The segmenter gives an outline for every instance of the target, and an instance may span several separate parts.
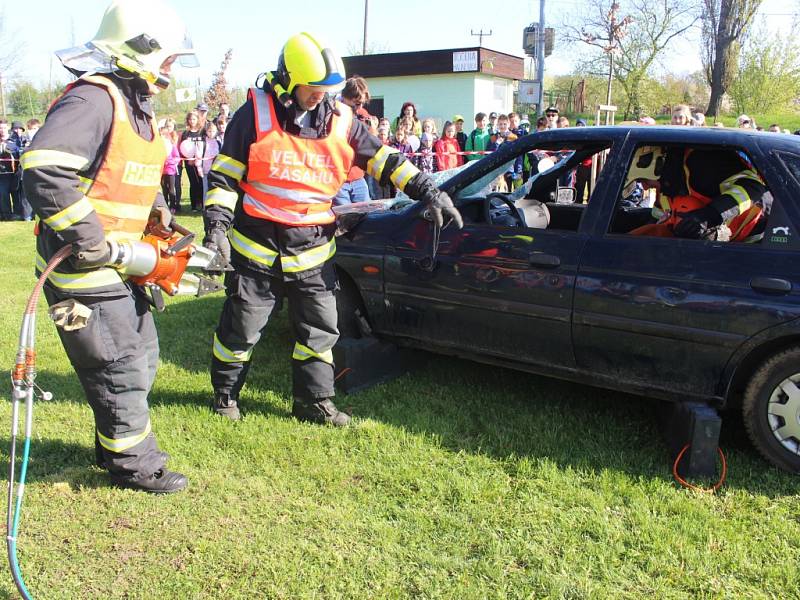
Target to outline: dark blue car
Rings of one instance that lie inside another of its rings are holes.
[[[338,242],[337,262],[342,288],[339,301],[341,334],[358,337],[363,316],[375,334],[398,343],[550,376],[673,401],[706,401],[717,407],[740,410],[753,444],[769,461],[786,470],[800,472],[800,136],[684,127],[600,127],[559,129],[525,136],[462,170],[441,184],[462,212],[466,225],[460,230],[452,225],[437,230],[421,204],[399,200],[369,215]],[[758,235],[748,243],[724,240],[723,232],[700,239],[664,238],[630,233],[656,219],[660,199],[638,163],[649,147],[668,151],[712,150],[712,157],[735,154],[761,177],[767,189]],[[533,172],[524,188],[502,192],[502,175],[515,158],[526,153]],[[589,180],[588,194],[576,196],[576,180]]]

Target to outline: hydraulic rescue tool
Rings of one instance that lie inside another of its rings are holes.
[[[172,221],[168,229],[150,226],[142,240],[109,241],[111,257],[107,265],[116,269],[132,283],[148,291],[151,304],[160,312],[164,307],[162,291],[170,295],[187,294],[199,297],[223,289],[223,284],[197,273],[217,274],[229,268],[220,254],[194,243],[194,234]],[[23,599],[27,600],[31,598],[22,578],[17,558],[16,543],[28,464],[32,428],[34,395],[48,401],[53,395],[41,389],[36,383],[35,329],[36,305],[47,278],[63,260],[71,255],[73,246],[67,245],[54,254],[42,272],[27,302],[20,330],[19,343],[15,364],[11,374],[12,384],[12,413],[7,510],[7,546],[9,563],[15,584]],[[25,407],[23,452],[15,498],[15,472],[17,437],[22,403]],[[91,318],[90,314],[81,318]]]

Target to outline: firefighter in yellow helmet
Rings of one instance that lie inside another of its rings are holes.
[[[334,368],[331,351],[338,338],[335,292],[338,286],[332,260],[335,253],[335,217],[330,204],[352,165],[359,166],[383,185],[391,183],[411,197],[427,204],[440,227],[445,219],[453,219],[460,228],[462,220],[452,201],[402,155],[371,134],[363,123],[353,118],[351,108],[333,100],[332,94],[342,89],[346,79],[342,61],[334,51],[306,32],[291,36],[283,48],[275,71],[264,74],[263,84],[250,90],[247,101],[228,124],[224,144],[211,169],[205,215],[207,226],[206,245],[229,254],[233,270],[226,275],[227,298],[213,340],[211,378],[214,390],[213,407],[217,413],[233,419],[239,419],[238,399],[248,371],[252,353],[272,313],[287,299],[292,333],[293,415],[300,420],[344,426],[351,418],[334,406]]]
[[[73,255],[50,274],[44,291],[64,347],[80,380],[95,416],[97,464],[107,469],[115,484],[155,493],[177,492],[187,486],[186,476],[165,468],[166,454],[160,451],[151,428],[147,398],[155,375],[159,351],[156,329],[144,293],[109,266],[109,240],[140,239],[153,213],[161,225],[168,226],[169,214],[160,191],[160,175],[167,152],[155,126],[151,95],[168,86],[170,70],[176,59],[190,65],[197,60],[176,13],[157,0],[118,0],[108,6],[95,39],[84,45],[55,53],[77,80],[54,102],[43,125],[23,157],[25,191],[37,216],[37,276],[57,250],[71,243]]]

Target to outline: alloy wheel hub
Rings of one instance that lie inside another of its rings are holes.
[[[768,421],[775,437],[785,448],[793,453],[800,455],[800,373],[796,373],[779,383],[772,393],[767,407]]]

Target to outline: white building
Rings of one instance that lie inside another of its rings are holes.
[[[430,117],[435,119],[439,128],[456,114],[464,115],[466,132],[474,128],[474,117],[477,112],[507,113],[513,110],[513,96],[518,80],[523,79],[524,59],[481,47],[456,49],[352,56],[343,58],[348,76],[359,75],[367,80],[372,99],[366,109],[372,114],[386,117],[393,121],[399,114],[404,101],[412,101],[416,106],[420,119]]]

